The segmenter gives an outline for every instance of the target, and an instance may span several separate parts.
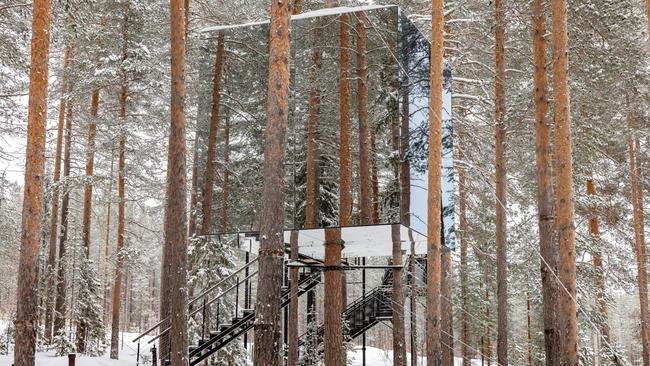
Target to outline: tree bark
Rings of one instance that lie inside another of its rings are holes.
[[[324,357],[325,365],[332,366],[345,366],[346,360],[343,349],[342,319],[343,305],[342,298],[341,271],[339,267],[341,266],[341,253],[342,249],[341,232],[339,228],[329,228],[325,230],[325,290],[324,310],[325,314],[324,351]]]
[[[84,200],[82,228],[82,240],[85,252],[85,259],[88,260],[90,255],[90,238],[92,203],[93,185],[91,181],[94,173],[94,165],[95,141],[97,124],[96,123],[99,105],[99,89],[94,89],[91,98],[91,120],[88,129],[87,145],[86,180],[84,190]],[[76,345],[77,352],[81,353],[85,353],[86,328],[86,324],[84,320],[80,319],[77,326]]]
[[[230,171],[229,167],[230,157],[230,117],[228,112],[224,119],[224,139],[223,164],[224,168],[222,186],[222,202],[220,218],[220,229],[223,233],[227,231],[229,218],[228,213],[229,208],[228,204],[229,196],[229,187]]]
[[[357,101],[359,125],[359,158],[360,200],[360,216],[362,225],[367,225],[371,223],[372,217],[372,205],[371,201],[372,183],[371,179],[372,175],[370,156],[370,138],[368,116],[368,81],[366,59],[366,28],[367,20],[366,16],[362,11],[357,14],[358,21],[356,26],[357,40],[357,78],[358,82],[357,91]]]
[[[114,166],[114,147],[111,150],[111,156],[108,191],[108,198],[106,214],[106,224],[104,248],[104,272],[103,276],[104,280],[104,298],[103,302],[104,316],[104,323],[108,323],[109,314],[108,313],[109,306],[108,299],[110,295],[110,286],[108,278],[109,240],[110,242],[112,197]]]
[[[294,0],[293,5],[292,14],[300,14],[302,11],[302,0]]]
[[[495,79],[495,112],[496,134],[495,144],[496,160],[496,174],[495,178],[496,192],[496,246],[497,288],[497,362],[501,365],[508,365],[508,286],[507,239],[507,221],[506,217],[507,203],[507,193],[506,132],[507,128],[505,120],[505,84],[506,80],[505,69],[505,11],[502,5],[502,0],[495,0],[495,18],[496,22],[495,41],[496,74]]]
[[[321,70],[322,62],[322,51],[320,47],[322,40],[321,20],[317,19],[317,25],[314,31],[314,48],[312,51],[312,67],[310,68],[309,79],[310,88],[308,100],[307,123],[307,147],[306,170],[306,191],[305,214],[305,228],[314,228],[318,226],[319,204],[319,183],[320,163],[319,150],[317,142],[318,136],[318,117],[320,110],[321,95],[317,80]]]
[[[129,1],[123,2],[122,57],[122,63],[120,67],[120,78],[119,113],[121,132],[120,130],[118,161],[118,219],[116,252],[117,258],[115,264],[115,277],[113,285],[112,298],[112,313],[110,359],[119,359],[119,336],[121,295],[122,291],[123,259],[120,255],[124,245],[125,225],[125,179],[126,127],[127,82],[126,77],[126,72],[124,68],[128,55],[128,43]]]
[[[47,263],[48,269],[48,284],[47,305],[44,325],[46,342],[50,344],[52,340],[52,323],[54,315],[54,310],[56,294],[56,265],[57,241],[59,237],[58,223],[59,199],[60,190],[59,185],[61,170],[62,151],[66,105],[67,82],[64,80],[61,95],[59,110],[57,133],[53,180],[50,226],[49,249],[49,254]],[[70,51],[70,46],[66,46],[64,53],[63,74],[63,79],[66,80],[66,71],[69,65]]]
[[[428,208],[427,225],[428,244],[427,249],[427,272],[429,277],[427,282],[426,303],[427,307],[426,334],[427,366],[442,366],[440,297],[441,249],[441,163],[443,74],[443,59],[444,45],[443,41],[444,27],[444,0],[432,0],[432,29],[430,75],[429,118],[428,185],[428,195],[427,204]]]
[[[18,281],[17,311],[15,325],[15,341],[14,362],[15,366],[34,366],[37,324],[37,303],[38,297],[36,292],[38,272],[38,254],[40,245],[41,225],[41,216],[43,205],[43,184],[46,124],[47,116],[48,65],[49,57],[51,8],[49,0],[33,0],[30,80],[28,112],[27,141],[22,223],[21,245]]]
[[[549,104],[548,95],[547,55],[545,0],[533,0],[532,5],[533,40],[533,50],[534,72],[533,79],[534,85],[536,145],[536,158],[538,189],[537,193],[538,207],[539,244],[541,257],[541,264],[540,269],[542,281],[544,332],[544,341],[547,366],[558,365],[560,352],[559,325],[557,321],[558,299],[558,292],[559,288],[556,280],[558,257],[558,249],[555,239],[555,211],[553,179],[553,152],[551,139],[552,127],[548,119]]]
[[[376,155],[376,134],[373,128],[370,132],[371,158],[372,186],[372,217],[371,224],[378,224],[380,221],[379,193],[379,184],[378,169]]]
[[[403,268],[393,268],[393,275],[392,293],[393,313],[392,328],[393,336],[393,366],[406,366],[406,351],[405,328],[404,305],[405,299],[403,275]],[[401,225],[397,224],[391,225],[392,247],[392,264],[395,266],[403,266],[402,241],[400,235],[400,229]]]
[[[648,366],[650,363],[650,339],[648,327],[648,307],[647,274],[646,249],[644,229],[644,220],[642,190],[640,189],[639,174],[640,172],[637,159],[637,152],[634,140],[633,119],[633,114],[630,107],[629,94],[626,94],[627,122],[627,135],[628,153],[630,168],[630,182],[632,194],[633,218],[635,238],[635,243],[637,263],[637,279],[639,292],[640,310],[640,319],[643,365]]]
[[[340,125],[340,143],[339,147],[340,169],[339,226],[348,226],[352,224],[352,171],[350,141],[350,126],[351,122],[350,107],[350,89],[349,85],[350,73],[350,57],[349,53],[350,45],[350,19],[348,14],[342,14],[339,19],[340,23],[340,52],[339,75],[339,103]]]
[[[560,339],[563,347],[560,363],[566,366],[573,366],[578,364],[578,331],[576,307],[576,260],[574,214],[571,127],[570,98],[568,72],[568,41],[566,7],[566,0],[551,0],[552,14],[553,52],[553,91],[555,104],[556,144],[557,168],[557,216],[556,227],[558,232],[560,257],[558,270],[561,283],[564,288],[559,297],[558,324],[562,324]]]
[[[600,335],[606,343],[609,343],[608,306],[606,299],[604,271],[602,264],[602,256],[600,240],[600,232],[599,223],[597,217],[596,209],[593,204],[589,206],[589,229],[593,248],[594,246],[593,257],[593,263],[596,276],[596,304],[599,315]],[[590,177],[587,181],[587,194],[592,197],[596,197],[596,191],[593,179]],[[600,349],[595,349],[596,356],[600,361]]]
[[[418,351],[417,322],[417,304],[419,280],[415,275],[415,242],[410,239],[410,247],[411,253],[409,267],[409,275],[411,280],[410,299],[410,307],[409,311],[410,319],[410,347],[411,359],[410,366],[417,366],[418,362]]]
[[[267,111],[266,142],[264,158],[264,179],[262,196],[261,241],[259,256],[259,281],[256,311],[254,351],[254,365],[259,366],[278,366],[282,364],[281,315],[281,300],[278,295],[281,291],[283,278],[284,242],[283,236],[284,210],[284,190],[286,139],[289,107],[290,43],[290,1],[272,1],[270,17],[269,72]]]
[[[186,13],[183,0],[170,0],[171,78],[171,96],[170,100],[171,110],[170,131],[168,151],[167,198],[165,245],[169,251],[169,280],[171,324],[169,334],[171,340],[170,359],[172,365],[187,365],[189,361],[188,345],[187,286],[187,198],[186,194],[187,182],[186,162],[185,91]]]
[[[64,141],[63,175],[64,179],[62,200],[61,207],[61,232],[59,240],[59,249],[57,273],[57,288],[55,305],[54,328],[54,337],[65,328],[66,318],[66,293],[65,264],[66,245],[68,236],[69,197],[69,187],[66,181],[70,174],[70,162],[72,143],[72,102],[68,101],[66,109],[66,133]]]
[[[443,365],[454,365],[454,348],[453,325],[452,282],[452,258],[450,249],[443,246],[441,256],[441,325],[442,361]]]
[[[223,32],[219,32],[215,62],[213,85],[209,136],[205,170],[202,191],[202,216],[201,235],[207,234],[210,229],[212,214],[212,199],[213,195],[217,144],[217,139],[219,124],[220,105],[221,93],[221,86],[225,44]]]

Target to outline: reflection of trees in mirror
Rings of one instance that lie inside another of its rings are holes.
[[[404,182],[422,192],[422,181],[405,179],[400,185],[400,177],[408,178],[426,171],[427,137],[428,73],[429,44],[419,31],[394,6],[358,12],[297,19],[292,22],[292,46],[289,126],[285,182],[285,228],[293,228],[401,222],[402,205],[410,212],[422,208],[417,205],[408,207],[413,200],[404,186]],[[229,190],[226,202],[222,202],[224,173],[223,154],[217,154],[214,195],[214,206],[222,208],[218,214],[228,216],[228,225],[219,225],[219,233],[259,229],[261,174],[264,141],[263,130],[265,118],[266,80],[262,76],[268,68],[268,23],[207,31],[204,35],[198,114],[199,137],[198,150],[199,171],[204,173],[206,164],[215,57],[219,31],[225,35],[225,56],[221,103],[230,111],[229,168]],[[351,162],[351,186],[342,190],[351,193],[351,221],[341,220],[341,174],[346,173],[341,163],[341,127],[345,120],[346,88],[349,92],[349,143]],[[451,115],[445,126],[445,155],[451,159]],[[364,20],[365,57],[359,57],[359,20]],[[224,151],[223,132],[218,132],[217,150]],[[450,162],[444,175],[447,182],[454,182]],[[400,130],[400,109],[407,119],[406,130]],[[451,69],[445,73],[446,89],[450,92]],[[446,211],[453,218],[453,205],[445,205]],[[349,62],[349,70],[341,70],[341,62]],[[347,28],[349,39],[340,37]],[[427,218],[418,211],[419,222]],[[360,73],[365,62],[365,76]],[[198,186],[203,184],[200,172]]]

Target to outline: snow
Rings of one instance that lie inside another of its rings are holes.
[[[366,366],[393,366],[393,352],[371,347],[366,347]],[[362,366],[362,352],[359,346],[354,349],[355,350],[349,352],[348,357],[351,366]],[[426,357],[418,357],[417,365],[426,365]],[[458,366],[462,365],[462,358],[456,358],[453,366]],[[475,366],[480,365],[480,361],[476,360],[472,360],[472,365]],[[407,353],[407,364],[410,364],[410,360],[411,358],[410,353]]]
[[[76,364],[84,366],[136,366],[137,345],[130,341],[137,336],[137,333],[129,333],[125,332],[120,334],[120,347],[119,360],[112,360],[109,356],[109,348],[104,356],[100,357],[88,357],[77,354]],[[38,352],[36,358],[36,366],[68,366],[68,357],[64,356],[56,357],[54,351]],[[9,366],[13,364],[13,350],[7,355],[0,355],[0,366]],[[143,365],[143,356],[150,359],[151,353],[145,339],[141,344],[142,349],[140,353],[141,355],[140,364]],[[4,327],[0,324],[0,330]],[[122,337],[124,339],[122,345]]]

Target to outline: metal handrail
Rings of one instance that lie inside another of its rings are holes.
[[[257,270],[237,283],[226,290],[222,292],[214,298],[207,302],[206,302],[204,306],[210,305],[224,296],[231,291],[236,288],[241,284],[258,274]],[[148,341],[147,344],[149,344],[153,342],[159,338],[163,335],[170,331],[171,327],[167,327],[161,332],[157,335]],[[198,313],[201,309],[200,307],[189,313],[190,317]]]
[[[223,283],[228,281],[237,275],[251,266],[259,260],[259,256],[253,260],[214,285],[204,291],[189,301],[188,305],[192,304],[205,296],[209,293],[222,285]],[[159,327],[164,323],[170,319],[170,315],[157,323],[136,337],[132,342],[136,342],[146,335]],[[162,333],[155,338],[156,340]],[[193,313],[189,315],[195,315]]]

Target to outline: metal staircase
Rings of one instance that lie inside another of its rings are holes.
[[[188,302],[191,307],[190,317],[199,318],[201,328],[197,343],[189,346],[190,365],[197,365],[242,336],[246,345],[246,333],[254,327],[255,319],[254,301],[252,300],[253,278],[257,276],[258,259],[256,258],[234,272],[216,284],[206,289]],[[348,326],[350,339],[356,339],[380,322],[392,320],[393,311],[392,298],[393,269],[386,269],[380,285],[347,306],[343,314]],[[299,275],[297,296],[299,297],[313,290],[322,280],[322,262],[305,256],[299,256],[305,261],[313,264],[299,269]],[[414,276],[408,275],[408,271],[403,271],[410,286],[414,283],[419,287],[426,282],[426,258],[419,257],[409,261],[412,265]],[[169,319],[163,319],[133,340],[138,346],[138,361],[140,354],[140,344],[145,336],[158,330],[158,335],[151,337],[146,343],[151,344],[169,332]],[[285,275],[285,284],[281,291],[282,308],[287,308],[291,299],[289,278]],[[231,315],[220,314],[220,304],[234,306],[234,310],[230,309]],[[323,342],[324,328],[322,324],[317,331],[317,343]],[[162,356],[161,365],[169,365],[168,352],[160,352]],[[307,340],[308,334],[303,334],[299,339],[299,346],[304,346]],[[209,309],[214,309],[216,304],[216,314],[211,314]],[[244,294],[240,297],[240,288],[244,288]],[[284,261],[286,269],[289,260]]]

